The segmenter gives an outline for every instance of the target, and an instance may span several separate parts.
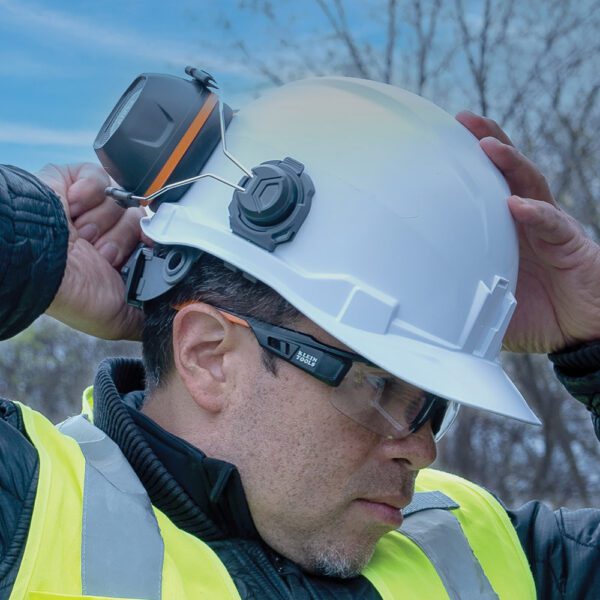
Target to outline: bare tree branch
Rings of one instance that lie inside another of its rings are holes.
[[[244,55],[254,66],[259,72],[267,78],[267,80],[276,85],[283,85],[284,82],[279,75],[272,70],[267,63],[261,61],[256,57],[251,55],[243,41],[240,41],[235,44]]]
[[[417,81],[416,90],[418,94],[422,93],[424,89],[430,74],[428,67],[429,60],[433,50],[437,24],[441,5],[441,0],[434,0],[431,5],[427,23],[427,15],[424,14],[422,0],[412,0],[413,17],[412,22],[417,38]]]
[[[391,84],[394,66],[394,53],[397,39],[396,20],[396,14],[397,0],[388,0],[388,6],[387,17],[388,21],[387,40],[385,54],[385,64],[383,81]]]
[[[366,67],[352,35],[349,29],[342,0],[333,0],[334,5],[337,12],[337,17],[333,13],[325,0],[315,0],[328,20],[334,31],[346,48],[359,75],[370,80],[370,72]]]

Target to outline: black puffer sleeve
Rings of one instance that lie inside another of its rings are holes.
[[[65,270],[68,240],[68,225],[61,202],[53,191],[31,174],[15,167],[0,165],[0,340],[9,338],[23,330],[48,308],[57,292]]]
[[[572,396],[582,403],[590,411],[596,435],[600,441],[600,341],[595,341],[567,350],[548,355],[553,364],[555,372],[558,378]]]

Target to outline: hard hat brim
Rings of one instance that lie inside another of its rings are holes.
[[[500,362],[482,359],[466,353],[430,345],[419,341],[388,334],[384,335],[354,330],[337,322],[328,324],[325,319],[318,324],[326,330],[335,330],[338,339],[388,372],[416,386],[447,399],[456,401],[461,404],[518,420],[530,424],[541,425],[540,421],[531,409],[519,391],[504,371]]]

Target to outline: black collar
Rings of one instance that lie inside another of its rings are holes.
[[[103,361],[98,368],[94,385],[94,423],[115,441],[130,463],[146,489],[154,506],[161,510],[180,528],[207,541],[236,537],[258,539],[259,537],[251,517],[238,471],[234,465],[208,457],[197,448],[163,429],[137,409],[143,403],[144,371],[141,361],[127,358],[116,358]]]

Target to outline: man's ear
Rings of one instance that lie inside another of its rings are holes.
[[[225,396],[224,392],[227,382],[224,360],[225,355],[235,347],[234,327],[212,306],[200,302],[190,304],[179,310],[173,321],[172,334],[173,352],[175,367],[183,383],[194,400],[200,407],[209,412],[216,413],[222,409]]]

